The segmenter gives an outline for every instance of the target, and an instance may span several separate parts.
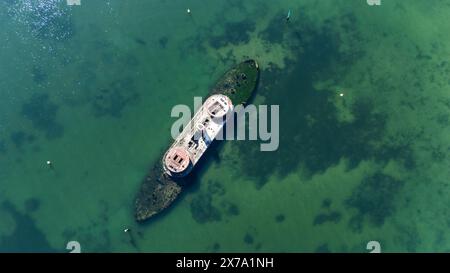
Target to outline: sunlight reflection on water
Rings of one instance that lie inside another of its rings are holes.
[[[64,4],[66,3],[59,0],[43,0],[39,1],[35,0],[21,0],[16,2],[15,2],[8,5],[7,10],[8,14],[17,22],[28,27],[32,35],[33,36],[38,38],[51,39],[59,41],[69,38],[73,35],[73,27],[70,19],[69,8]],[[21,37],[21,33],[17,33]]]

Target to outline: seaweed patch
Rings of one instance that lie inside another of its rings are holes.
[[[322,200],[322,204],[321,207],[325,209],[329,209],[331,207],[332,201],[330,198],[326,198]]]
[[[0,241],[1,251],[8,252],[52,252],[50,253],[62,252],[51,247],[44,233],[36,227],[36,223],[30,216],[21,213],[9,202],[5,200],[0,206],[13,216],[16,225],[15,229],[11,235],[0,237]]]
[[[330,249],[329,248],[328,244],[324,243],[326,244],[319,245],[315,250],[315,253],[331,253]]]
[[[50,139],[58,138],[62,136],[64,132],[64,128],[57,120],[57,115],[58,107],[55,103],[51,102],[49,96],[46,94],[37,94],[33,95],[29,101],[23,104],[22,109],[22,113],[24,117],[31,121],[33,127],[39,130],[44,132],[46,137]]]
[[[238,216],[240,213],[239,207],[235,204],[227,201],[223,201],[222,203],[222,207],[223,207],[225,211],[228,216]]]
[[[269,23],[265,29],[258,33],[258,36],[267,41],[274,43],[279,43],[283,42],[284,36],[284,31],[288,26],[289,28],[288,23],[284,20],[283,20],[285,15],[281,13],[279,13],[271,19]]]
[[[336,211],[333,211],[329,213],[324,213],[318,214],[315,218],[313,222],[314,225],[321,225],[327,222],[337,223],[341,220],[342,216],[341,213],[340,213]]]
[[[39,199],[35,198],[30,198],[25,201],[25,207],[26,211],[30,213],[33,212],[37,211],[40,207],[41,205],[41,201]]]
[[[250,233],[246,233],[243,240],[245,244],[246,244],[250,245],[254,243],[254,239],[252,235]]]
[[[326,22],[319,28],[306,19],[293,32],[293,37],[302,47],[293,51],[298,52],[297,61],[288,60],[286,69],[273,68],[269,70],[263,70],[261,76],[266,85],[258,91],[265,99],[265,104],[280,105],[280,142],[278,151],[266,153],[259,152],[258,144],[253,141],[242,141],[234,145],[238,146],[241,165],[240,172],[254,179],[257,188],[261,188],[267,181],[269,176],[274,174],[283,177],[302,168],[302,175],[309,177],[318,174],[339,163],[342,158],[348,159],[348,169],[356,168],[361,161],[370,159],[384,163],[393,159],[402,162],[406,168],[415,168],[414,155],[408,142],[392,143],[385,141],[387,114],[375,110],[374,102],[363,98],[356,99],[349,107],[354,119],[349,121],[341,121],[338,116],[339,112],[333,100],[337,93],[329,87],[321,88],[316,87],[317,82],[336,82],[348,73],[347,69],[365,53],[358,48],[340,50],[341,34],[334,28],[332,21]],[[355,19],[350,14],[340,19],[346,24]],[[360,36],[352,31],[349,35],[355,39]]]
[[[404,181],[398,180],[390,176],[377,171],[376,173],[365,178],[356,188],[351,195],[344,203],[349,207],[357,210],[357,214],[349,220],[350,227],[355,231],[361,231],[364,219],[366,218],[374,225],[378,227],[382,226],[384,223],[386,218],[392,215],[395,210],[396,198],[404,184]]]
[[[210,179],[207,182],[206,191],[202,191],[194,197],[190,204],[192,217],[199,223],[203,223],[215,221],[221,221],[224,217],[229,217],[238,216],[240,213],[240,209],[236,204],[225,199],[224,196],[226,192],[224,187],[219,181]],[[193,178],[192,184],[198,184],[197,178]]]
[[[48,76],[47,74],[42,67],[37,66],[33,66],[32,70],[31,71],[32,78],[35,83],[39,85],[43,84],[48,80]]]
[[[158,41],[161,48],[165,49],[167,46],[168,41],[168,37],[161,37]]]
[[[220,250],[221,246],[220,244],[216,242],[216,243],[213,244],[212,248],[213,252],[216,252]]]
[[[108,116],[116,118],[120,118],[125,108],[131,104],[136,103],[138,100],[139,96],[136,90],[133,80],[127,78],[125,79],[117,80],[109,84],[109,86],[100,90],[94,97],[92,101],[92,108],[95,116],[99,117]]]
[[[103,252],[106,250],[111,249],[111,236],[109,230],[105,228],[109,221],[109,215],[111,215],[107,202],[103,200],[99,201],[100,212],[95,220],[91,221],[88,225],[82,227],[76,228],[68,228],[62,232],[62,237],[64,237],[66,241],[70,241],[75,238],[81,242],[90,242],[86,245],[83,245],[84,249],[83,252]]]
[[[255,23],[250,20],[246,20],[239,22],[232,22],[226,23],[224,27],[224,31],[222,35],[211,36],[209,39],[209,44],[214,48],[220,48],[228,44],[232,44],[237,45],[235,44],[245,43],[249,42],[250,38],[249,34],[255,30]]]
[[[398,235],[396,236],[394,240],[399,244],[404,246],[404,251],[410,252],[411,253],[416,252],[418,247],[422,242],[421,236],[420,235],[417,230],[417,227],[414,225],[401,225],[397,226]]]
[[[138,44],[142,46],[146,46],[147,44],[147,42],[143,39],[139,38],[135,38],[134,41]]]
[[[275,216],[275,220],[277,223],[281,223],[285,221],[285,217],[286,218],[284,214],[279,214]]]
[[[217,208],[212,205],[212,199],[211,195],[202,193],[194,197],[190,205],[192,217],[199,223],[203,223],[215,221],[220,221],[222,218],[221,212]]]
[[[6,145],[4,140],[0,140],[0,153],[5,154],[7,151]]]
[[[208,187],[207,185],[208,191],[211,195],[212,194],[220,195],[221,196],[225,194],[225,189],[222,184],[215,180],[209,180],[208,183]]]
[[[12,142],[15,146],[16,148],[21,149],[25,143],[31,143],[35,141],[35,137],[33,135],[25,133],[26,132],[21,131],[17,131],[12,133],[11,132],[10,138]]]

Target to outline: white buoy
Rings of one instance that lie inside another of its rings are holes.
[[[46,161],[47,166],[51,169],[53,169],[53,163],[49,160]]]
[[[342,93],[338,94],[342,97],[345,95]]]
[[[131,229],[127,228],[125,229],[124,230],[125,234],[126,233],[130,231],[130,230]]]
[[[187,12],[189,15],[191,12],[191,11],[188,7]]]

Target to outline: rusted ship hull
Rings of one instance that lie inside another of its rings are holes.
[[[135,217],[137,221],[144,221],[159,213],[168,207],[174,202],[181,192],[185,184],[189,182],[191,176],[176,178],[166,173],[162,165],[163,155],[150,170],[143,181],[135,201]],[[259,68],[257,62],[253,60],[248,60],[239,64],[224,74],[210,92],[208,96],[219,94],[226,95],[232,102],[235,105],[248,103],[257,87],[259,79]]]

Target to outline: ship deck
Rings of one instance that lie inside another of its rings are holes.
[[[213,140],[218,136],[226,122],[226,116],[222,117],[214,117],[211,113],[211,107],[208,107],[207,100],[198,110],[193,117],[180,134],[168,150],[177,147],[184,147],[188,153],[193,165],[195,165],[210,145]],[[231,101],[227,100],[231,111],[232,107]]]

